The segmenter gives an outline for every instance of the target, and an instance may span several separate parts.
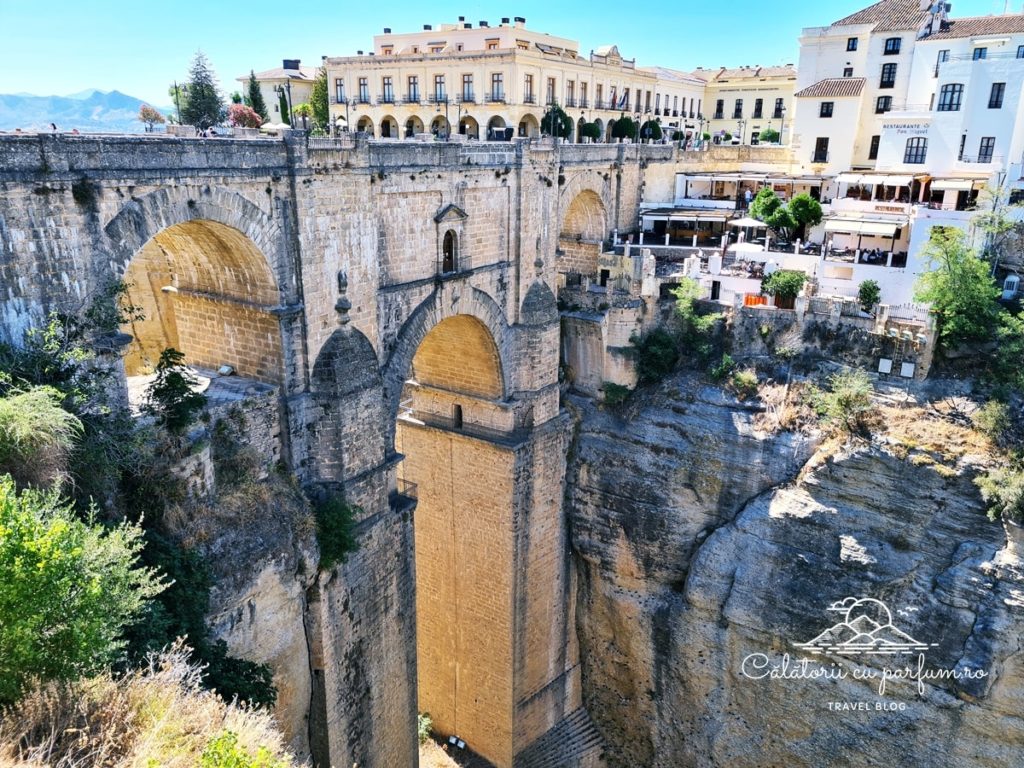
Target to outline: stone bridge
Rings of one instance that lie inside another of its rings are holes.
[[[555,292],[558,271],[592,271],[609,232],[634,228],[647,166],[669,162],[672,148],[531,143],[424,144],[322,140],[293,135],[280,140],[181,139],[170,137],[4,136],[0,145],[0,338],[16,343],[51,312],[79,312],[122,278],[143,316],[122,329],[134,338],[122,355],[126,380],[150,372],[164,347],[176,347],[199,369],[232,365],[237,375],[273,388],[280,424],[274,450],[306,486],[339,489],[360,509],[360,549],[307,593],[312,700],[309,711],[312,753],[318,764],[389,768],[416,765],[416,711],[430,711],[439,732],[458,735],[498,766],[505,766],[581,706],[581,685],[573,619],[574,589],[562,504],[568,429],[559,404],[559,320]],[[407,491],[419,487],[415,514]]]

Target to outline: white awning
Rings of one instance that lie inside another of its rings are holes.
[[[886,186],[892,186],[896,187],[905,186],[910,186],[913,181],[913,176],[902,176],[894,175],[876,178],[873,183],[880,183]]]
[[[838,175],[835,180],[837,183],[844,184],[860,184],[864,177],[862,174],[843,173]]]
[[[642,214],[643,218],[652,220],[685,221],[725,222],[732,213],[731,211],[709,209],[705,210],[682,210],[670,212],[660,212],[653,214]]]
[[[907,222],[888,222],[867,220],[841,219],[826,219],[825,226],[825,231],[866,236],[894,237],[899,228],[906,226]]]
[[[735,219],[728,222],[730,227],[743,228],[767,228],[767,226],[764,222],[748,217]]]
[[[973,187],[975,181],[968,179],[938,179],[932,182],[931,188],[934,191],[955,190],[960,191],[970,191]]]

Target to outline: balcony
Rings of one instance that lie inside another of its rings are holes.
[[[428,96],[428,103],[433,104],[443,104],[448,103],[448,98],[446,94],[442,92],[443,93],[436,93]]]
[[[471,92],[463,92],[460,98],[460,103],[467,104],[475,104],[476,102],[475,94]]]
[[[713,117],[714,120],[720,120],[724,119],[724,114],[719,112],[716,112]]]
[[[485,102],[493,104],[494,103],[505,103],[505,94],[502,92],[491,92],[485,96]]]
[[[361,94],[356,100],[358,104],[364,104],[368,105],[372,103],[371,102],[370,97],[366,94]]]
[[[588,99],[584,98],[580,100],[579,105],[580,108],[585,109],[589,108],[589,104]]]
[[[1001,155],[983,153],[975,156],[965,155],[959,157],[958,162],[969,164],[990,165],[994,163],[1001,165],[1004,159]]]
[[[817,164],[823,164],[829,162],[830,153],[826,151],[824,152],[815,150],[812,154],[810,162]]]
[[[402,510],[411,508],[416,505],[418,498],[418,488],[416,484],[407,481],[403,479],[399,478],[396,484],[396,488],[389,493],[389,500],[392,507],[397,510]]]
[[[606,109],[606,102],[602,99],[595,99],[594,104],[594,108],[599,110]]]
[[[414,104],[418,105],[421,101],[421,96],[417,93],[410,93],[412,94],[407,94],[403,101],[406,104]]]
[[[564,106],[570,108],[576,108],[576,101],[574,97],[567,97]]]
[[[395,104],[395,99],[393,94],[384,94],[378,95],[377,104]]]
[[[523,100],[523,104],[536,104],[536,97],[531,93],[524,95]]]

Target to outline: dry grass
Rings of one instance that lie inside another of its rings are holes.
[[[760,399],[765,408],[764,412],[757,415],[754,427],[760,431],[772,434],[789,431],[795,432],[818,426],[818,417],[805,395],[805,385],[794,381],[787,390],[785,384],[769,382],[761,385],[759,392]]]
[[[930,404],[923,407],[900,408],[891,406],[880,408],[884,428],[882,432],[896,452],[920,465],[929,463],[926,459],[937,465],[954,465],[966,455],[988,456],[991,452],[991,443],[986,437],[957,415],[947,413],[942,409]]]
[[[150,668],[119,680],[104,676],[69,684],[52,684],[31,690],[20,702],[0,717],[0,768],[151,768],[191,768],[200,764],[200,756],[212,739],[227,730],[237,735],[239,747],[254,756],[261,747],[288,766],[297,765],[284,748],[283,741],[269,714],[226,704],[214,693],[199,689],[199,671],[187,663],[185,653],[179,646],[152,660]]]

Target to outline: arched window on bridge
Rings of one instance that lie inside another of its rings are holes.
[[[458,244],[457,240],[457,236],[454,230],[448,230],[445,234],[443,239],[442,254],[442,274],[449,274],[457,271]]]

